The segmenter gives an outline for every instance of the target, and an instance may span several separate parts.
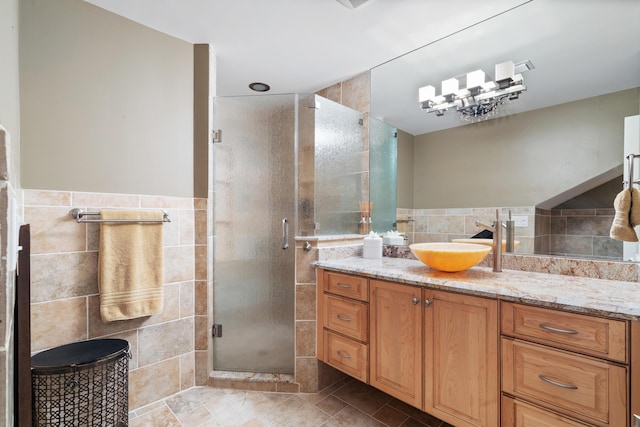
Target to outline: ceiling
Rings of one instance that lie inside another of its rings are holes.
[[[412,134],[419,134],[461,124],[452,113],[436,119],[418,109],[417,88],[429,84],[439,85],[440,80],[481,68],[492,76],[495,62],[530,59],[537,68],[524,75],[528,90],[510,108],[513,113],[640,85],[640,0],[447,0],[370,0],[352,10],[334,0],[86,0],[90,3],[162,32],[192,43],[210,43],[217,57],[217,95],[224,96],[255,94],[247,87],[250,82],[260,81],[271,85],[271,93],[311,93],[372,68],[372,114]]]

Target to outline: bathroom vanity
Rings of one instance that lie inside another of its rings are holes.
[[[456,426],[524,427],[529,426],[590,426],[633,427],[632,414],[640,414],[640,287],[638,283],[506,270],[498,274],[485,267],[477,267],[458,273],[444,273],[429,269],[418,261],[396,258],[373,260],[355,258],[317,261],[317,357],[324,362],[405,402]]]

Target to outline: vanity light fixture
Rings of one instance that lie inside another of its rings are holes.
[[[460,118],[466,121],[474,121],[485,120],[496,115],[499,106],[508,101],[517,99],[521,93],[525,91],[526,87],[521,73],[535,68],[529,59],[515,64],[512,60],[495,65],[495,81],[488,80],[484,70],[475,70],[464,75],[442,81],[440,94],[436,96],[436,87],[429,85],[419,88],[419,101],[421,109],[429,113],[434,113],[438,116],[443,116],[446,110],[455,109]]]

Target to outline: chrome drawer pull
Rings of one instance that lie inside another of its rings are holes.
[[[578,331],[572,330],[561,329],[549,326],[545,324],[542,323],[538,325],[540,328],[553,332],[565,334],[578,334]]]
[[[337,286],[341,288],[347,289],[351,289],[351,285],[344,284],[340,283],[337,283]]]
[[[565,384],[557,382],[547,378],[542,375],[538,375],[541,380],[558,387],[575,390],[579,388],[578,387],[574,385]]]
[[[352,320],[348,317],[343,316],[339,314],[338,313],[337,317],[339,320],[344,321],[350,322]]]
[[[351,359],[352,357],[350,355],[346,355],[344,354],[339,351],[337,351],[338,356],[345,359]]]

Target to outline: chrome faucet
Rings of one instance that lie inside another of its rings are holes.
[[[491,226],[484,224],[477,220],[475,222],[475,226],[481,226],[487,229],[493,233],[492,252],[493,250],[493,272],[502,272],[502,228],[507,226],[499,219],[499,212],[500,211],[496,210],[496,219]]]

